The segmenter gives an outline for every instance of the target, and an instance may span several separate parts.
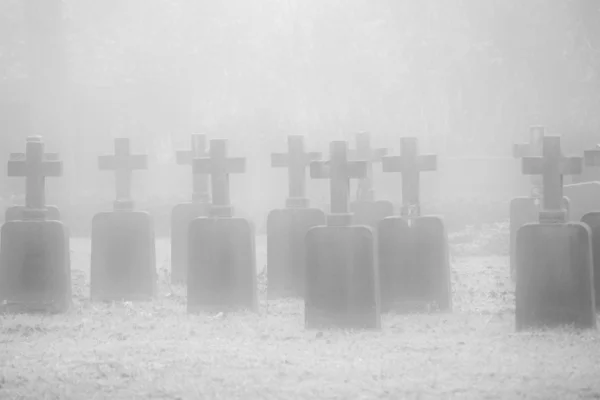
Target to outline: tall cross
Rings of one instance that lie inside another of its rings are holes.
[[[360,132],[355,135],[356,146],[355,150],[350,151],[350,157],[352,160],[363,161],[367,161],[367,173],[364,179],[360,179],[358,186],[358,193],[357,200],[366,201],[373,201],[374,199],[373,181],[372,174],[372,164],[376,162],[380,162],[383,156],[387,155],[387,149],[383,148],[372,148],[371,145],[370,134],[366,132]]]
[[[129,138],[116,138],[114,141],[115,155],[104,155],[98,157],[99,170],[106,170],[115,171],[116,179],[116,196],[115,207],[128,209],[133,207],[133,203],[131,197],[131,190],[132,172],[135,170],[142,170],[147,169],[147,155],[141,154],[131,154]]]
[[[562,209],[563,189],[563,176],[581,174],[583,165],[583,157],[564,157],[561,151],[560,136],[547,136],[543,138],[542,157],[524,157],[522,160],[522,172],[527,175],[542,175],[543,186],[542,207],[542,212],[540,212],[540,219],[549,219],[561,222],[564,221],[565,214]]]
[[[531,126],[529,132],[529,142],[527,143],[513,144],[513,157],[517,159],[527,157],[537,157],[542,155],[543,142],[545,135],[545,128],[542,126]],[[538,177],[532,175],[531,180],[532,185],[531,190],[532,197],[537,198],[541,195],[542,183]]]
[[[420,185],[420,173],[427,171],[435,171],[437,168],[437,159],[436,155],[429,154],[423,155],[418,155],[418,140],[414,137],[401,138],[401,156],[387,156],[383,157],[382,162],[383,172],[400,172],[402,175],[402,214],[406,216],[420,216],[420,203],[419,199]]]
[[[191,137],[191,149],[178,151],[176,153],[176,158],[179,165],[192,165],[195,158],[206,157],[208,156],[206,139],[206,135],[202,134],[193,134]],[[193,173],[192,184],[193,191],[192,198],[192,202],[209,202],[210,200],[208,181],[208,174]]]
[[[321,153],[317,152],[305,152],[304,139],[302,135],[288,135],[288,153],[273,153],[271,156],[271,167],[283,167],[288,169],[288,198],[286,201],[286,207],[291,208],[304,207],[308,207],[308,200],[306,197],[306,167],[313,161],[321,159]]]
[[[210,144],[209,157],[194,158],[193,163],[193,170],[194,174],[209,174],[211,181],[212,202],[211,209],[211,215],[221,217],[231,217],[233,213],[230,200],[230,196],[229,175],[233,173],[244,173],[246,169],[246,158],[227,158],[227,139],[211,139]]]
[[[331,214],[349,214],[349,197],[350,179],[364,179],[367,174],[367,161],[348,161],[348,155],[347,142],[343,141],[334,141],[330,143],[330,161],[313,161],[310,165],[310,174],[312,179],[330,179],[331,205]]]
[[[13,153],[8,161],[7,170],[8,177],[25,177],[26,181],[25,208],[33,210],[40,210],[45,209],[45,177],[62,177],[63,169],[63,163],[59,161],[56,153],[44,154],[44,144],[41,137],[37,136],[32,136],[27,138],[26,143],[26,149],[25,153]]]

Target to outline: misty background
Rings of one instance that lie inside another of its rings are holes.
[[[206,133],[209,138],[229,138],[231,156],[247,156],[248,173],[231,177],[232,199],[238,215],[252,218],[260,228],[269,209],[283,206],[287,193],[286,172],[270,168],[270,153],[287,151],[286,134],[306,135],[308,150],[327,153],[330,140],[351,139],[359,131],[371,132],[374,146],[388,148],[397,155],[400,136],[418,136],[422,150],[439,154],[440,172],[424,174],[424,201],[447,217],[449,225],[488,222],[504,218],[510,197],[527,194],[527,179],[520,176],[520,164],[511,158],[512,143],[526,141],[529,125],[544,124],[549,134],[562,134],[565,152],[578,154],[596,144],[600,127],[600,6],[597,0],[416,0],[239,0],[217,1],[177,0],[0,0],[0,158],[6,160],[9,152],[23,151],[25,136],[43,134],[48,152],[59,152],[65,164],[65,177],[49,179],[48,200],[60,207],[74,232],[86,232],[94,212],[111,207],[114,196],[114,174],[98,171],[96,156],[113,151],[112,137],[131,137],[133,151],[148,153],[150,170],[134,172],[134,197],[139,207],[155,214],[158,232],[168,230],[168,215],[173,205],[191,199],[190,168],[175,165],[175,150],[188,148],[190,133]],[[383,177],[379,166],[375,166],[378,197],[399,200],[399,175],[389,174]],[[15,201],[14,194],[23,191],[22,179],[1,178],[0,191],[3,206]],[[327,181],[309,182],[313,206],[328,203]],[[0,176],[6,177],[6,162],[1,162]]]

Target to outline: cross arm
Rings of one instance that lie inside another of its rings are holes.
[[[588,150],[584,151],[584,154],[585,166],[593,167],[597,167],[600,166],[600,149],[594,149],[592,150]]]
[[[32,165],[28,163],[24,160],[14,160],[12,159],[8,161],[7,170],[7,175],[10,177],[20,177],[27,176],[32,173],[31,168],[36,168],[36,165]],[[57,177],[62,176],[63,172],[63,165],[62,161],[42,161],[42,163],[38,165],[41,170],[41,174],[40,175],[48,177]]]

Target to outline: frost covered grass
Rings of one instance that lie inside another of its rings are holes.
[[[482,252],[454,251],[452,259],[455,309],[452,314],[384,315],[382,332],[305,331],[303,327],[303,304],[299,301],[266,302],[264,272],[261,278],[261,306],[259,315],[244,313],[188,316],[185,310],[184,289],[168,285],[168,240],[158,240],[158,256],[161,281],[159,299],[148,303],[93,304],[89,302],[89,240],[74,239],[72,245],[74,307],[68,314],[53,316],[0,316],[0,399],[262,399],[433,399],[448,398],[467,399],[520,398],[543,399],[600,398],[600,336],[596,331],[580,332],[567,329],[530,333],[514,333],[514,287],[508,276],[508,260],[504,255],[471,256]],[[265,238],[258,238],[258,266],[264,266],[266,259]]]

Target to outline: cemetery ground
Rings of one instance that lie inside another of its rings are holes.
[[[451,235],[454,302],[454,313],[383,314],[381,332],[306,331],[303,325],[303,303],[298,300],[266,301],[266,238],[257,238],[257,265],[260,270],[260,315],[247,313],[191,315],[186,314],[184,288],[169,286],[169,241],[159,238],[157,245],[160,292],[158,299],[147,303],[96,304],[89,301],[90,241],[82,238],[72,238],[71,251],[74,306],[67,315],[0,316],[0,399],[196,399],[211,398],[234,399],[426,399],[430,398],[515,399],[600,399],[600,334],[595,331],[558,330],[518,333],[514,329],[514,285],[508,276],[508,233],[505,224]]]

